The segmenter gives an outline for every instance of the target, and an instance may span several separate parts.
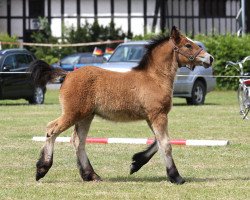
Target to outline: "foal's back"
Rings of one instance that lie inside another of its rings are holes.
[[[138,71],[134,70],[124,73],[114,72],[96,67],[85,67],[68,74],[61,88],[60,97],[64,113],[74,113],[83,118],[92,113],[113,121],[126,121],[146,119],[149,111],[148,107],[152,108],[152,104],[158,105],[157,103],[161,104],[162,102],[160,87],[154,83],[154,80],[143,71]]]

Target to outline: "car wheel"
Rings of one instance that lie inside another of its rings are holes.
[[[192,93],[190,98],[186,98],[186,101],[188,105],[203,105],[205,100],[206,92],[206,88],[203,82],[199,80],[195,81],[195,82],[193,86]]]
[[[44,102],[45,91],[44,89],[40,87],[36,87],[33,94],[33,97],[29,99],[29,103],[32,104],[43,104]]]

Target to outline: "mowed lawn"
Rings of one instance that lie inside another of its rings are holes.
[[[205,106],[186,106],[184,99],[174,98],[174,105],[169,116],[169,132],[172,139],[221,139],[230,141],[230,145],[223,147],[201,147],[173,146],[173,153],[175,161],[180,173],[186,180],[185,185],[175,185],[166,180],[166,174],[164,164],[160,154],[156,154],[149,163],[134,175],[129,175],[129,168],[133,154],[146,148],[146,145],[110,144],[87,144],[87,151],[91,162],[95,170],[102,178],[103,182],[83,182],[80,178],[76,164],[76,158],[73,146],[69,143],[57,143],[55,147],[54,162],[53,166],[47,175],[37,183],[35,179],[35,167],[43,142],[32,142],[32,136],[43,136],[47,123],[60,115],[60,107],[58,103],[58,90],[47,90],[45,105],[38,106],[34,105],[30,106],[24,100],[12,101],[0,101],[0,199],[96,199],[201,199],[238,199],[242,200],[250,199],[250,120],[242,120],[238,113],[236,92],[232,91],[226,92],[216,91],[208,94]],[[121,123],[114,123],[95,117],[89,135],[93,137],[126,137],[147,138],[153,136],[145,122]],[[72,128],[61,135],[63,136],[71,136]]]

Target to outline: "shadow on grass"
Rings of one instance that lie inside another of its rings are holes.
[[[103,181],[112,182],[160,182],[165,181],[167,180],[165,176],[157,177],[138,177],[130,176],[126,177],[118,176],[119,177],[108,178]]]
[[[156,177],[134,177],[130,176],[132,177],[121,177],[109,178],[103,181],[114,182],[160,182],[165,181],[169,182],[168,178],[164,177],[166,176]],[[227,181],[233,181],[237,180],[242,181],[249,181],[250,179],[250,177],[244,177],[226,178],[202,178],[188,177],[184,177],[184,178],[186,182],[184,183],[195,183],[210,182]]]
[[[26,103],[0,103],[0,106],[27,106],[30,104]]]
[[[151,177],[141,177],[123,176],[119,176],[117,177],[107,178],[103,178],[101,182],[100,180],[99,183],[110,183],[108,182],[119,183],[130,183],[134,182],[139,183],[153,183],[166,182],[170,183],[170,182],[165,176]],[[184,185],[190,183],[205,183],[223,181],[249,181],[250,179],[250,177],[245,177],[225,178],[202,178],[188,177],[184,177],[185,181]],[[91,182],[93,181],[87,182],[81,180],[83,179],[79,178],[74,179],[76,180],[72,180],[52,179],[47,180],[42,179],[39,181],[36,182],[39,183],[44,183],[48,184],[63,183],[97,183],[99,182]]]
[[[193,183],[206,182],[210,182],[225,181],[237,181],[235,180],[242,181],[249,181],[250,179],[250,177],[242,177],[226,178],[198,178],[190,177],[186,177],[185,179],[187,183]]]
[[[0,101],[0,106],[40,106],[40,105],[25,103],[1,103]],[[46,103],[44,104],[40,104],[43,105],[55,105],[58,103]]]
[[[185,103],[173,103],[173,106],[179,106],[177,107],[181,106],[179,107],[184,106],[197,106],[195,105],[188,105]],[[203,105],[198,105],[201,106],[212,106],[219,105],[221,104],[213,103],[206,103]]]

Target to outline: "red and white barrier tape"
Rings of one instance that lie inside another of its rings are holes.
[[[110,144],[152,144],[154,141],[154,139],[140,138],[93,138],[89,137],[86,141],[88,143]],[[225,146],[229,144],[229,141],[225,140],[184,140],[180,139],[178,140],[171,140],[170,143],[174,145],[197,146]],[[56,142],[71,142],[71,138],[69,137],[57,137],[56,140]],[[46,137],[33,137],[32,140],[35,141],[46,141]]]

